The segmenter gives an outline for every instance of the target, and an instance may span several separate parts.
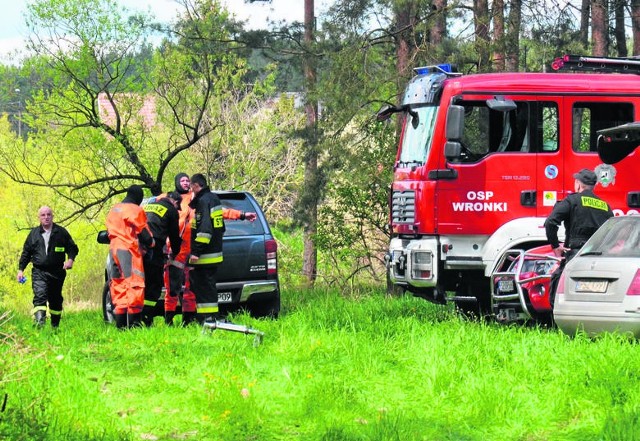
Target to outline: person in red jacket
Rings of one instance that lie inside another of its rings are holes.
[[[121,203],[115,204],[107,215],[106,226],[110,242],[110,254],[111,260],[109,270],[111,275],[110,290],[116,324],[117,328],[135,327],[140,326],[141,314],[144,303],[144,291],[145,285],[143,261],[143,255],[146,249],[151,249],[155,245],[152,234],[148,227],[146,214],[140,205],[143,199],[143,189],[138,185],[132,185],[127,190],[126,196]]]

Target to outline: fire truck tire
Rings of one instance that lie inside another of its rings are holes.
[[[458,313],[472,320],[487,319],[491,317],[491,298],[488,278],[482,277],[476,278],[463,278],[459,285],[454,298],[454,302]]]

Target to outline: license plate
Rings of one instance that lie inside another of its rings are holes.
[[[503,292],[510,292],[514,291],[514,281],[512,280],[500,280],[498,284],[498,291]]]
[[[599,293],[605,293],[607,289],[608,285],[608,280],[576,280],[575,290],[576,292]]]
[[[232,293],[230,292],[219,292],[218,295],[218,303],[228,303],[232,302]]]

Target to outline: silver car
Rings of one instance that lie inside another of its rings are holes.
[[[610,219],[597,231],[576,256],[567,264],[559,282],[554,307],[554,319],[559,329],[572,336],[580,329],[592,336],[604,332],[617,332],[639,337],[640,333],[640,216],[618,216]]]

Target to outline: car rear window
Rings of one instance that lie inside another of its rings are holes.
[[[225,236],[244,236],[264,234],[265,232],[262,224],[258,218],[254,222],[237,220],[225,219],[225,228],[226,226]],[[256,212],[256,209],[244,193],[223,193],[218,195],[221,201],[223,208],[228,208],[248,212]]]
[[[588,253],[608,257],[640,257],[640,216],[619,216],[608,220],[593,236],[582,249],[580,254]]]

